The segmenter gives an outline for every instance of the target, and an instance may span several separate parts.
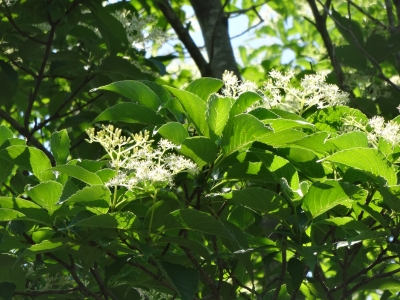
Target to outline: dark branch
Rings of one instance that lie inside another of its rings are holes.
[[[79,291],[79,289],[78,287],[74,287],[76,288],[72,288],[63,290],[49,290],[41,291],[27,290],[24,292],[20,292],[16,291],[15,290],[14,295],[18,295],[30,297],[36,297],[44,295],[59,295],[68,294]]]
[[[23,126],[18,122],[8,113],[2,109],[0,107],[0,117],[1,117],[9,123],[13,128],[17,130],[19,134],[26,137],[26,132]],[[30,140],[26,142],[33,145],[37,148],[44,152],[46,155],[50,160],[52,165],[54,165],[55,161],[54,157],[53,156],[50,151],[43,146],[35,137],[31,136]]]
[[[44,74],[47,63],[51,50],[56,28],[60,20],[56,21],[57,22],[52,22],[49,15],[49,19],[51,27],[45,49],[41,65],[38,74],[36,78],[36,83],[33,91],[32,91],[28,100],[28,106],[25,112],[24,119],[24,126],[26,134],[25,135],[28,140],[29,141],[33,132],[31,134],[29,131],[29,122],[33,107],[35,101],[39,91],[42,82],[44,78]]]
[[[179,38],[185,46],[196,64],[200,72],[202,77],[206,77],[211,76],[209,65],[194,42],[189,33],[187,28],[185,28],[181,22],[173,9],[170,4],[168,0],[156,1],[158,7],[161,11],[174,30],[177,34]]]

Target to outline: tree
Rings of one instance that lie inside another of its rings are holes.
[[[125,1],[109,4],[99,0],[18,1],[0,0],[1,24],[0,78],[3,83],[0,98],[0,298],[7,299],[306,299],[395,298],[399,289],[399,194],[398,175],[400,128],[398,113],[399,25],[400,3],[385,1],[385,14],[381,13],[381,3],[367,4],[353,1],[307,1],[308,7],[285,1],[269,1],[268,6],[273,10],[274,21],[260,23],[264,1],[242,1],[241,8],[236,1]],[[235,62],[227,28],[227,18],[245,13],[258,36],[274,36],[279,43],[254,49],[239,47],[243,67]],[[186,56],[187,50],[204,78],[192,79],[189,72],[163,78],[169,61]],[[204,35],[208,59],[191,38],[182,4],[192,5]],[[171,29],[178,35],[177,53],[165,56],[150,56],[151,46],[166,42],[163,31]],[[289,48],[296,54],[287,66],[280,65],[282,51]],[[188,80],[184,89],[176,87]]]

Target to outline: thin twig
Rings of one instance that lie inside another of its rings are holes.
[[[26,137],[26,135],[25,128],[18,122],[8,113],[2,109],[0,107],[0,117],[1,117],[11,125],[14,129],[18,131],[19,134]],[[32,135],[29,141],[27,141],[28,145],[31,144],[45,153],[46,155],[50,160],[52,165],[54,165],[55,161],[54,157],[53,156],[50,151],[41,144],[40,141],[35,138]]]
[[[37,39],[22,31],[15,22],[13,18],[12,19],[12,14],[9,10],[7,5],[5,3],[4,5],[4,0],[2,0],[3,6],[6,10],[6,17],[7,19],[10,23],[17,31],[18,33],[32,41],[43,45],[46,45],[47,43],[41,40]]]
[[[321,0],[317,0],[324,8],[326,12],[335,22],[339,27],[348,33],[354,42],[356,46],[372,64],[377,70],[378,72],[378,77],[382,79],[399,92],[400,92],[400,87],[393,83],[389,78],[384,75],[379,63],[361,46],[358,40],[355,36],[352,30],[350,30],[339,22],[329,11],[328,7],[322,4]]]
[[[351,0],[348,0],[351,6],[352,6],[357,9],[357,10],[363,14],[376,24],[380,26],[385,29],[387,28],[387,26],[379,20],[375,18],[367,12],[366,11]]]
[[[96,261],[93,268],[90,268],[90,271],[92,275],[95,279],[103,294],[106,298],[107,300],[109,296],[112,300],[117,300],[117,299],[113,293],[109,290],[101,277],[100,272],[99,274],[98,265]]]
[[[29,122],[33,107],[35,101],[39,91],[42,82],[44,78],[44,74],[47,63],[52,46],[56,28],[60,21],[59,20],[52,22],[48,13],[48,16],[51,27],[47,41],[41,65],[38,74],[36,78],[36,83],[34,88],[30,95],[28,101],[28,105],[24,115],[24,126],[26,133],[26,137],[29,141],[32,135],[29,131]]]
[[[279,299],[279,293],[282,285],[283,285],[285,277],[287,266],[287,259],[286,246],[286,242],[283,238],[281,248],[282,246],[282,255],[281,272],[278,278],[277,287],[276,287],[274,295],[272,299],[276,300]]]
[[[180,246],[180,247],[186,254],[189,259],[192,263],[196,270],[198,271],[204,282],[210,289],[215,298],[214,299],[222,300],[220,293],[212,278],[209,275],[200,265],[197,261],[190,249],[186,248],[187,247]]]

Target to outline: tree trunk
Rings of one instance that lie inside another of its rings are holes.
[[[228,26],[228,19],[224,12],[224,6],[222,5],[220,0],[190,0],[200,25],[205,42],[206,49],[208,54],[211,76],[217,78],[222,78],[222,75],[225,70],[233,71],[240,79],[240,75],[233,51],[229,35]]]

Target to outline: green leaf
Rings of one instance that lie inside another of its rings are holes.
[[[292,287],[295,289],[299,288],[302,282],[303,282],[304,276],[305,264],[298,259],[299,258],[292,257],[288,262],[287,269],[288,267],[288,272],[292,280]]]
[[[314,153],[318,153],[325,154],[331,153],[331,148],[332,146],[325,143],[327,139],[330,135],[330,133],[324,132],[319,132],[312,134],[303,138],[290,143],[290,146],[296,146],[300,148],[302,148],[313,151]]]
[[[188,239],[182,237],[176,236],[164,236],[162,237],[155,242],[158,244],[174,244],[182,246],[190,249],[195,253],[207,260],[211,259],[210,258],[210,254],[209,251],[205,245],[194,240]]]
[[[160,134],[163,138],[167,139],[173,143],[177,145],[180,145],[185,139],[189,137],[189,135],[186,128],[180,123],[175,122],[171,122],[161,126],[160,128],[155,131]]]
[[[333,149],[340,151],[342,150],[359,147],[365,148],[369,148],[367,135],[363,132],[355,131],[354,132],[350,132],[328,140],[327,139],[326,144],[331,145]]]
[[[37,254],[41,253],[50,252],[71,246],[72,244],[68,238],[56,238],[58,239],[48,240],[44,240],[43,242],[33,245],[29,248],[28,247],[28,251]]]
[[[111,193],[110,193],[109,189],[102,185],[95,185],[83,188],[64,201],[63,202],[77,203],[84,206],[91,211],[96,214],[104,214],[109,210]]]
[[[13,134],[11,130],[5,126],[4,125],[0,125],[0,147],[7,139],[12,138],[13,138]]]
[[[274,216],[280,219],[284,219],[290,216],[291,210],[286,200],[281,196],[272,191],[261,188],[249,188],[237,191],[235,189],[232,193],[232,200],[240,205],[244,206],[256,211]]]
[[[174,229],[187,229],[201,232],[219,236],[231,239],[233,238],[229,231],[225,227],[222,223],[206,213],[191,209],[183,209],[172,212],[168,215],[165,220],[165,226],[167,230]]]
[[[172,212],[179,208],[179,202],[175,199],[167,198],[165,199],[159,200],[153,205],[148,209],[144,220],[144,226],[148,228],[150,225],[151,216],[153,215],[153,219],[152,222],[151,227],[154,231],[163,226],[164,226],[164,222],[167,215]]]
[[[161,104],[161,101],[157,94],[146,85],[141,82],[132,80],[127,80],[121,81],[111,83],[111,84],[94,89],[95,90],[105,90],[115,92],[122,96],[126,97],[134,102],[139,103],[155,111],[157,111]]]
[[[366,70],[367,68],[367,59],[363,53],[359,50],[357,46],[353,45],[342,45],[335,48],[335,52],[340,62],[345,66],[357,69],[358,70]]]
[[[274,147],[282,147],[286,145],[302,139],[306,137],[308,135],[307,134],[297,130],[293,129],[288,129],[278,132],[272,132],[274,131],[269,132],[258,139],[258,141]]]
[[[69,155],[70,144],[70,140],[67,132],[65,129],[57,132],[54,132],[51,136],[50,145],[51,151],[56,161],[57,165],[64,164],[67,162],[67,159]]]
[[[15,284],[15,290],[21,292],[25,291],[25,287],[26,279],[25,275],[26,273],[20,265],[21,263],[15,258],[8,254],[0,254],[0,264],[1,268],[0,277],[0,282],[7,282]],[[5,285],[11,288],[11,285]]]
[[[37,149],[33,147],[21,146],[17,145],[8,147],[0,151],[0,156],[29,171],[33,173],[40,181],[52,180],[54,176],[52,172],[48,170],[51,166],[50,160],[42,151]]]
[[[227,156],[232,153],[256,141],[262,140],[264,136],[272,131],[266,127],[263,123],[253,116],[245,114],[239,114],[229,120],[223,132],[223,136],[222,138],[221,145],[224,155]]]
[[[307,121],[315,125],[316,129],[320,131],[335,132],[339,131],[343,125],[343,119],[347,116],[353,116],[357,122],[367,122],[368,118],[362,113],[359,110],[351,108],[347,106],[335,106],[333,107],[329,107],[319,110],[307,118]]]
[[[203,77],[195,80],[188,85],[185,89],[187,91],[200,97],[203,101],[207,101],[207,100],[212,93],[216,93],[223,86],[223,82],[219,79]]]
[[[361,27],[359,23],[352,18],[352,19],[347,18],[342,16],[333,8],[332,9],[332,16],[335,23],[336,27],[349,44],[354,45],[358,44],[362,46],[364,45],[363,32]],[[353,36],[355,37],[356,41],[354,40]],[[351,31],[352,35],[349,32],[347,31]]]
[[[174,264],[164,261],[160,263],[175,286],[179,292],[182,300],[192,300],[196,292],[199,281],[199,274],[195,269],[182,266],[183,265]]]
[[[234,102],[230,111],[230,117],[234,117],[236,115],[243,113],[255,103],[260,102],[258,101],[263,101],[262,97],[257,94],[253,92],[245,92],[240,95],[238,99]],[[278,117],[277,115],[271,112],[271,115],[276,115],[274,116]]]
[[[287,180],[292,190],[299,190],[299,179],[298,174],[294,166],[287,160],[283,158],[272,153],[266,152],[259,152],[254,151],[253,153],[257,156],[264,165],[273,175],[278,183],[283,177]]]
[[[400,283],[397,279],[393,278],[379,278],[370,282],[366,285],[362,285],[362,289],[371,290],[389,290],[392,292],[400,292]]]
[[[96,174],[85,169],[79,166],[73,165],[61,165],[51,168],[51,170],[57,171],[63,174],[66,174],[70,176],[78,179],[88,184],[93,185],[99,185],[103,184],[103,182],[100,177]]]
[[[400,212],[400,187],[399,185],[393,186],[384,186],[380,185],[379,191],[383,198],[383,202],[392,210],[396,212]]]
[[[304,198],[303,203],[303,208],[311,213],[314,218],[318,216],[323,214],[334,207],[340,204],[343,205],[347,205],[352,204],[355,198],[363,197],[365,191],[359,187],[349,184],[345,182],[341,182],[333,180],[327,180],[324,182],[316,182],[311,185],[308,191]]]
[[[229,113],[233,100],[230,98],[221,98],[216,96],[212,96],[209,100],[207,104],[207,108],[206,115],[207,122],[212,133],[213,140],[217,140],[221,135],[226,124],[229,118]]]
[[[47,212],[38,205],[31,201],[23,199],[12,197],[0,197],[0,207],[6,209],[15,210],[22,213],[25,216],[24,219],[33,221],[37,222],[41,224],[50,224],[50,218]]]
[[[17,286],[13,283],[4,281],[2,282],[0,282],[0,298],[4,299],[5,300],[12,300],[16,287]]]
[[[334,217],[336,218],[331,218],[316,222],[314,225],[323,224],[324,224],[341,227],[350,229],[358,231],[367,231],[369,230],[368,226],[363,223],[363,222],[352,219],[354,218],[348,217]]]
[[[136,216],[130,212],[118,212],[114,213],[100,215],[96,215],[78,222],[73,224],[71,227],[76,227],[76,226],[80,227],[101,228],[113,228],[125,230],[131,229],[134,225],[136,220]]]
[[[165,122],[162,117],[158,115],[155,111],[151,109],[141,105],[133,103],[120,103],[107,109],[98,116],[95,119],[92,123],[103,121],[117,121],[131,123],[137,123],[149,125],[157,125],[164,124]]]
[[[168,90],[175,95],[181,104],[190,120],[194,125],[199,134],[205,136],[209,137],[209,128],[206,119],[206,104],[201,98],[196,95],[186,91],[184,91],[167,86],[163,86]]]
[[[18,211],[12,209],[4,208],[0,208],[0,221],[9,221],[25,217],[26,216],[22,213]]]
[[[34,202],[40,206],[45,209],[51,214],[60,207],[59,204],[57,204],[62,194],[63,187],[60,183],[53,181],[47,181],[33,187],[26,186],[25,190],[29,197],[31,197]]]
[[[179,152],[184,155],[192,159],[200,168],[207,164],[212,163],[216,158],[217,152],[218,154],[218,149],[214,142],[210,139],[205,137],[198,136],[196,137],[186,138],[182,143]]]
[[[325,160],[342,164],[362,171],[373,175],[377,177],[382,177],[386,180],[388,185],[395,185],[397,182],[397,177],[395,172],[392,168],[390,164],[385,157],[379,151],[375,149],[361,148],[352,148],[334,153],[333,155],[329,156],[324,159]]]

